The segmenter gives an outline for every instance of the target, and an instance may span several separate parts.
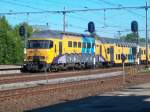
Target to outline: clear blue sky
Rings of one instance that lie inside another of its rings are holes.
[[[87,28],[87,25],[89,21],[94,21],[96,28],[97,33],[102,36],[107,37],[117,37],[117,32],[118,30],[125,31],[130,29],[130,24],[132,20],[137,20],[139,24],[139,30],[145,30],[145,10],[135,10],[131,9],[133,10],[110,10],[105,12],[106,17],[105,24],[104,26],[104,11],[90,12],[85,12],[71,13],[67,14],[66,18],[67,28],[66,26],[66,31],[76,32],[81,33],[86,33],[84,32]],[[63,10],[64,6],[67,10],[74,9],[97,8],[120,7],[118,6],[121,5],[125,7],[128,6],[144,6],[146,1],[148,2],[148,5],[150,5],[150,0],[0,0],[0,12],[12,12],[33,11],[54,10]],[[62,30],[63,28],[63,18],[62,14],[49,14],[45,13],[47,14],[29,14],[29,16],[23,15],[8,15],[6,16],[10,24],[15,25],[28,20],[29,25],[44,25],[47,23],[49,23],[50,28],[56,30]],[[144,31],[140,31],[140,36],[145,37]],[[148,25],[150,28],[150,13],[148,16]],[[131,31],[127,32],[122,32],[122,36],[123,35],[130,32]]]

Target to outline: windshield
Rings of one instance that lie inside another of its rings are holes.
[[[27,48],[29,49],[33,48],[31,49],[46,49],[54,47],[53,46],[53,41],[49,40],[30,40],[29,39]]]

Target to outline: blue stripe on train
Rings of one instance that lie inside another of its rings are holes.
[[[92,37],[83,36],[82,39],[82,43],[84,43],[82,44],[86,43],[86,47],[85,49],[83,44],[82,46],[82,55],[84,53],[93,54],[94,56],[94,49],[93,44],[95,44],[95,39]],[[87,48],[88,44],[87,46],[87,43],[90,44],[90,48]]]
[[[132,53],[132,48],[129,48],[129,49],[128,62],[130,63],[134,63],[134,55],[132,54],[133,52]]]

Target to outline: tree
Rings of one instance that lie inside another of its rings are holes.
[[[122,36],[121,39],[125,41],[132,42],[137,42],[139,37],[138,34],[132,33],[128,34],[126,36]]]
[[[9,48],[8,49],[9,45],[8,47],[9,43],[9,39],[8,34],[11,30],[11,27],[8,23],[5,17],[3,16],[4,17],[0,17],[0,63],[7,64],[8,63],[9,53],[8,55],[8,50]]]
[[[22,63],[23,61],[24,55],[23,50],[24,46],[24,42],[22,38],[20,38],[18,31],[19,25],[17,25],[14,27],[13,27],[10,25],[9,24],[5,17],[3,16],[4,17],[0,17],[0,64],[15,64]],[[31,35],[31,31],[30,33],[27,34],[30,35]],[[30,27],[29,30],[31,30]]]

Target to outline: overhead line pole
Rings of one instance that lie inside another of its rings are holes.
[[[148,67],[148,27],[147,16],[148,10],[147,1],[146,3],[145,9],[146,13],[146,33],[145,31],[146,35],[146,67]]]
[[[63,31],[65,34],[66,28],[66,13],[65,8],[64,6],[63,17]]]

